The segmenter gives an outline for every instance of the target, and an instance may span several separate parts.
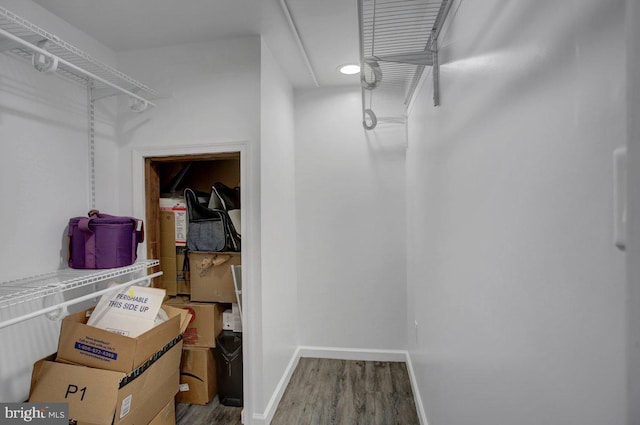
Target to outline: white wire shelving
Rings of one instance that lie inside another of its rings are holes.
[[[162,272],[146,274],[146,270],[159,265],[159,260],[141,260],[129,266],[111,269],[95,270],[62,269],[55,272],[17,280],[0,283],[0,312],[22,304],[29,305],[28,311],[22,311],[20,315],[6,319],[0,323],[0,329],[32,318],[50,313],[87,300],[95,298],[107,292],[135,284],[145,284],[155,277],[160,276]],[[36,302],[57,296],[66,299],[63,301],[56,300],[52,305],[35,309],[30,307]],[[119,284],[96,291],[94,285],[113,281],[120,280]],[[83,288],[87,291],[77,291]]]
[[[90,162],[92,198],[92,208],[95,202],[95,174],[93,154],[94,145],[93,122],[93,101],[120,93],[129,96],[132,111],[141,112],[155,105],[151,100],[163,97],[159,92],[104,63],[46,30],[0,6],[0,52],[29,61],[38,72],[53,73],[86,87],[88,93]],[[51,318],[59,317],[68,306],[91,300],[107,292],[135,284],[147,285],[153,277],[161,276],[162,272],[147,274],[146,270],[159,265],[159,260],[144,260],[127,267],[99,270],[62,269],[51,273],[0,283],[0,329],[42,315],[47,315]]]
[[[92,83],[92,91],[96,99],[121,93],[126,95],[132,100],[130,104],[132,109],[140,112],[155,104],[151,100],[161,98],[160,93],[144,84],[135,80],[127,75],[93,57],[49,32],[4,8],[0,6],[0,52],[8,52],[24,58],[32,63],[35,69],[42,72],[55,72],[83,84]]]
[[[358,0],[358,12],[359,20],[363,126],[368,130],[375,128],[378,122],[405,123],[406,111],[425,68],[429,66],[433,68],[434,100],[435,107],[439,104],[439,72],[437,40],[452,4],[453,0]]]

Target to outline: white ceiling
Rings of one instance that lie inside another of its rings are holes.
[[[359,44],[356,0],[130,0],[32,0],[116,52],[186,43],[206,41],[237,36],[262,34],[276,58],[286,68],[285,72],[296,87],[320,86],[358,84],[358,76],[341,76],[336,70],[340,64],[359,61]],[[299,34],[301,43],[296,40],[287,16],[287,9]],[[308,61],[301,52],[300,43],[305,49]]]

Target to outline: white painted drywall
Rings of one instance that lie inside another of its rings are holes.
[[[625,256],[613,245],[613,150],[626,142],[624,0],[602,1],[477,2],[455,1],[448,26],[441,39],[441,107],[431,107],[431,79],[421,88],[409,121],[409,148],[407,153],[408,303],[407,332],[412,361],[430,425],[552,424],[557,425],[622,425],[626,423],[626,307]]]
[[[297,89],[295,100],[296,122],[296,202],[298,246],[298,285],[299,337],[301,345],[348,348],[385,349],[400,349],[406,346],[404,321],[406,304],[405,247],[404,133],[402,126],[365,134],[362,124],[360,87]]]
[[[256,36],[214,42],[190,44],[118,53],[118,62],[121,69],[131,75],[137,75],[140,80],[162,93],[165,97],[157,100],[157,106],[141,114],[129,111],[126,99],[122,98],[119,119],[120,126],[117,136],[120,146],[120,178],[119,183],[121,207],[124,211],[132,209],[131,170],[131,152],[133,148],[194,145],[213,145],[246,140],[258,146],[260,134],[260,38]]]
[[[628,293],[627,300],[628,340],[627,344],[628,356],[628,382],[629,394],[627,399],[628,409],[628,425],[640,425],[640,268],[640,185],[637,184],[640,180],[640,109],[640,6],[637,1],[629,0],[627,4],[626,18],[627,38],[627,118],[628,138],[627,155],[628,167],[628,196],[627,249],[627,273]]]
[[[91,205],[88,158],[87,96],[85,87],[55,74],[43,74],[36,71],[28,62],[3,53],[0,57],[0,133],[2,137],[0,160],[0,194],[3,200],[0,219],[3,242],[0,251],[1,282],[52,272],[67,265],[66,231],[69,218],[86,214]],[[17,402],[27,399],[32,365],[37,360],[56,351],[60,322],[41,317],[0,330],[0,401]],[[102,61],[113,64],[115,56],[106,48],[30,1],[2,0],[0,6],[41,27],[83,50],[90,51]],[[97,169],[110,168],[113,176],[114,163],[109,160],[115,149],[109,137],[115,127],[113,116],[103,113],[116,103],[105,98],[96,110],[98,151],[106,154],[104,161],[97,165]],[[20,305],[0,310],[0,321],[44,307],[41,300],[39,304]]]
[[[291,87],[281,75],[267,47],[259,37],[246,37],[206,43],[202,43],[123,53],[119,55],[120,66],[134,74],[147,75],[149,85],[166,93],[168,98],[158,100],[157,107],[139,116],[125,110],[127,105],[122,105],[118,138],[121,145],[120,166],[120,200],[124,210],[141,203],[142,199],[133,199],[131,184],[131,153],[133,149],[169,147],[165,154],[171,154],[171,147],[192,146],[217,146],[240,141],[246,142],[252,153],[248,157],[248,181],[242,182],[243,190],[250,189],[251,208],[242,208],[249,226],[243,226],[243,260],[248,262],[243,270],[244,293],[246,316],[244,347],[252,361],[245,363],[244,373],[250,375],[249,386],[245,385],[246,421],[263,414],[297,344],[295,329],[286,328],[296,324],[295,215],[293,173],[293,96]]]
[[[261,203],[262,327],[262,339],[263,351],[261,360],[264,364],[263,389],[257,396],[256,405],[263,406],[262,411],[269,410],[268,403],[286,369],[289,362],[298,345],[297,264],[296,239],[294,110],[293,89],[272,54],[268,45],[263,40],[261,55],[261,118]]]

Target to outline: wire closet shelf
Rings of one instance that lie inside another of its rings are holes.
[[[91,299],[108,292],[138,283],[144,284],[154,277],[160,276],[162,272],[146,274],[146,270],[159,265],[159,260],[141,260],[129,266],[112,269],[94,270],[62,269],[55,272],[17,280],[0,283],[0,313],[16,306],[27,305],[26,311],[19,315],[0,322],[0,329],[31,318],[50,313],[74,304]],[[84,295],[73,295],[75,290],[99,284],[104,284],[122,277],[125,282],[97,291],[93,289]],[[32,308],[33,302],[41,301],[44,305],[46,298],[61,296],[67,301],[56,301],[51,306],[36,309]],[[0,314],[4,318],[7,314]]]
[[[375,128],[378,122],[404,123],[407,108],[426,66],[433,66],[434,90],[434,103],[437,107],[439,102],[438,83],[437,40],[453,0],[358,0],[358,14],[359,20],[363,126],[368,130]]]
[[[142,111],[155,104],[151,100],[161,98],[160,93],[142,83],[137,81],[114,68],[100,61],[49,32],[4,8],[0,6],[0,52],[9,52],[30,61],[36,70],[43,72],[55,72],[79,83],[86,84],[91,83],[95,99],[116,94],[126,94],[131,100],[131,109],[138,111]]]

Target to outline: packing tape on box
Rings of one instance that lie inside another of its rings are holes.
[[[150,367],[166,353],[183,339],[183,335],[180,334],[165,345],[162,349],[157,352],[150,358],[137,368],[127,375],[122,378],[119,383],[119,390],[140,376]]]

